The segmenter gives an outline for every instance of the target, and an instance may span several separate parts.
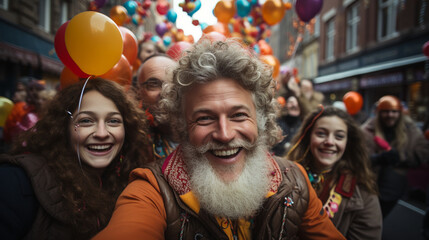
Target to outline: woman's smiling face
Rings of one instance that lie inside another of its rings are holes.
[[[69,128],[72,146],[79,154],[82,161],[92,168],[103,169],[108,166],[121,150],[125,137],[125,130],[122,116],[114,102],[107,98],[97,91],[93,90],[86,93],[83,97],[80,112],[73,112],[73,121],[70,122]]]
[[[319,171],[331,170],[335,163],[341,159],[344,153],[347,143],[347,133],[348,131],[346,123],[340,118],[336,116],[327,116],[321,118],[317,120],[311,133],[310,145],[310,149],[312,154],[314,158],[313,166]]]

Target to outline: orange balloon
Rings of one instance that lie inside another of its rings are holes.
[[[128,61],[124,55],[122,55],[120,59],[116,65],[106,73],[99,77],[107,80],[111,80],[118,83],[123,86],[126,85],[130,85],[132,82],[132,68]]]
[[[122,5],[119,5],[112,7],[110,11],[110,17],[118,26],[122,26],[127,21],[128,17],[128,13],[125,7],[121,6]]]
[[[280,63],[278,59],[275,56],[271,55],[261,55],[260,58],[261,61],[270,66],[273,68],[273,72],[272,74],[273,78],[276,78],[278,76],[280,69]]]
[[[259,40],[258,43],[258,45],[260,49],[260,54],[263,55],[272,55],[273,53],[271,46],[264,40]]]
[[[138,47],[137,39],[132,31],[127,28],[120,26],[119,25],[119,29],[121,33],[123,41],[123,50],[122,54],[126,57],[131,66],[132,65],[133,65],[136,59],[137,59]]]
[[[361,95],[358,92],[352,91],[348,92],[343,96],[343,101],[349,114],[354,115],[358,113],[361,109],[363,104],[363,99]]]
[[[286,101],[284,97],[280,96],[277,98],[277,100],[281,107],[285,107],[286,103]]]
[[[75,74],[66,66],[65,66],[60,76],[60,89],[63,89],[71,85],[80,81],[80,78]]]
[[[213,25],[210,25],[203,29],[203,33],[217,32],[223,34],[221,35],[227,36],[229,35],[229,31],[227,25],[219,22]]]
[[[269,25],[274,25],[280,22],[283,18],[285,14],[286,8],[282,1],[283,0],[267,0],[262,6],[261,10],[264,21]]]
[[[231,19],[232,18],[233,18],[236,12],[236,10],[234,2],[230,0],[220,0],[216,5],[213,11],[214,14],[217,18],[219,22],[223,23],[228,24]]]
[[[132,66],[132,70],[133,74],[136,73],[139,68],[141,64],[141,60],[137,58],[133,65]]]

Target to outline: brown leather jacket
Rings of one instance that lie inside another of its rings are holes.
[[[3,155],[0,156],[0,163],[9,163],[19,166],[24,169],[31,182],[35,194],[40,206],[31,228],[24,239],[74,239],[73,233],[68,224],[70,220],[63,210],[63,199],[60,193],[59,186],[56,181],[45,161],[41,156],[30,154],[29,154],[15,156]]]
[[[309,195],[305,178],[299,168],[293,162],[276,159],[279,166],[283,174],[283,180],[278,190],[278,193],[267,199],[263,206],[264,211],[261,211],[254,219],[254,224],[252,236],[256,239],[279,239],[279,235],[281,231],[285,197],[291,197],[294,203],[292,207],[286,209],[287,218],[281,239],[298,239],[298,227],[307,208]],[[198,215],[194,212],[185,204],[181,201],[179,196],[170,187],[161,172],[160,166],[153,164],[147,167],[153,172],[158,182],[162,194],[167,215],[167,229],[165,233],[165,239],[179,239],[183,229],[183,239],[229,239],[217,223],[215,218],[211,216],[202,210]],[[183,220],[186,219],[184,225]]]

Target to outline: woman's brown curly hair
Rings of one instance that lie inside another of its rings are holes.
[[[140,110],[134,100],[126,95],[121,86],[111,81],[97,78],[88,80],[84,93],[91,91],[97,91],[107,98],[113,101],[124,119],[125,139],[121,151],[104,171],[101,178],[91,173],[91,168],[85,165],[80,166],[76,152],[70,142],[69,126],[71,118],[67,111],[72,113],[77,110],[80,96],[84,81],[73,85],[61,91],[49,102],[42,119],[38,121],[35,127],[19,136],[12,150],[14,154],[29,152],[43,156],[60,184],[67,209],[65,209],[70,215],[70,225],[79,239],[90,237],[106,226],[111,216],[117,198],[127,184],[130,171],[146,162],[151,161],[152,157],[148,141],[147,130],[148,124],[144,112]],[[118,159],[123,156],[122,164]]]
[[[335,163],[332,171],[334,175],[334,179],[337,179],[342,171],[350,171],[356,178],[358,183],[370,192],[377,193],[377,189],[375,181],[375,176],[370,167],[370,162],[365,143],[365,139],[362,131],[353,118],[343,110],[330,106],[323,109],[316,110],[307,115],[298,131],[292,141],[292,147],[290,151],[287,155],[289,159],[297,161],[305,167],[310,167],[314,160],[311,151],[309,151],[312,131],[317,120],[323,117],[335,116],[343,120],[347,127],[347,144],[343,155],[341,159]]]

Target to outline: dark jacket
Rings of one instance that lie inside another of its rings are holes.
[[[285,206],[284,203],[286,197],[290,197],[294,200],[294,205],[286,210],[287,219],[281,239],[298,239],[298,227],[307,208],[309,195],[305,178],[296,165],[290,162],[277,161],[283,173],[283,180],[277,194],[269,198],[263,205],[264,210],[254,218],[254,224],[253,233],[254,239],[279,239],[279,235],[281,231],[282,219]],[[202,210],[198,215],[179,199],[178,194],[171,189],[161,172],[160,168],[153,165],[148,167],[154,174],[160,187],[164,202],[167,214],[167,230],[165,234],[165,239],[178,239],[183,228],[183,239],[194,239],[198,236],[202,239],[228,239],[222,229],[220,229],[216,219]],[[186,224],[182,225],[184,216],[187,218]]]
[[[0,192],[1,190],[2,208],[6,208],[12,215],[5,216],[1,213],[1,233],[16,239],[73,239],[73,235],[71,229],[67,227],[70,220],[64,210],[63,201],[58,184],[51,172],[44,159],[36,155],[25,154],[16,156],[0,155],[0,164],[3,164],[4,172],[14,171],[16,176],[6,180],[5,184],[15,186],[14,188],[5,189],[3,177],[6,177],[1,173],[2,182]],[[3,204],[13,201],[13,206],[4,206]],[[17,227],[14,223],[22,223],[22,227]],[[31,203],[31,206],[22,205],[20,204]],[[3,228],[7,229],[7,232],[3,232]],[[6,226],[14,226],[12,229]],[[1,239],[8,239],[1,236],[0,236]],[[6,193],[6,190],[13,192]]]
[[[343,197],[338,209],[332,220],[337,229],[349,240],[362,240],[381,239],[382,227],[382,218],[380,206],[377,195],[370,193],[357,185],[356,186],[351,197]]]

